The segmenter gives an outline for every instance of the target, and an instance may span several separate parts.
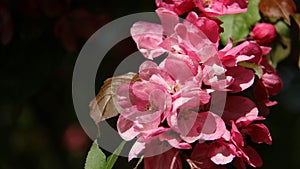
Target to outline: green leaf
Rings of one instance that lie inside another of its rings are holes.
[[[263,74],[263,70],[262,70],[261,66],[254,63],[246,62],[241,62],[237,63],[241,66],[244,66],[242,67],[253,69],[256,75],[260,78],[261,78]]]
[[[105,168],[107,164],[106,161],[106,157],[104,153],[102,152],[97,143],[97,140],[95,140],[92,145],[88,153],[85,165],[85,169],[103,169]]]
[[[272,46],[272,50],[269,56],[273,66],[276,67],[278,63],[288,57],[291,51],[291,40],[290,29],[286,24],[285,22],[281,21],[277,23],[275,25],[278,37],[276,41],[278,41]]]
[[[246,37],[249,33],[250,28],[255,24],[261,19],[259,12],[258,6],[259,0],[249,0],[248,9],[249,10],[245,13],[220,16],[218,18],[224,23],[221,25],[224,29],[224,32],[220,34],[221,38],[221,40],[224,45],[227,44],[229,38],[232,38],[234,42],[235,41],[240,40]]]
[[[112,168],[117,160],[118,156],[122,150],[126,142],[124,141],[122,141],[120,145],[118,147],[113,153],[114,154],[110,155],[107,159],[107,164],[105,169],[112,169]]]

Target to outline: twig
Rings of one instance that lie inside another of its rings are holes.
[[[144,157],[145,156],[141,156],[141,157],[136,165],[133,169],[137,169],[140,164],[142,161]]]

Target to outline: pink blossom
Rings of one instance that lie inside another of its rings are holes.
[[[268,47],[264,47],[257,44],[256,42],[252,41],[246,41],[241,44],[237,46],[232,48],[232,43],[233,42],[229,41],[229,44],[223,49],[218,52],[221,61],[223,65],[225,65],[226,69],[226,73],[225,74],[227,78],[230,77],[232,78],[230,83],[226,83],[229,85],[228,86],[227,88],[229,92],[234,93],[240,92],[245,90],[252,86],[254,83],[255,78],[254,71],[250,69],[240,66],[239,67],[239,63],[243,62],[247,62],[251,64],[254,64],[259,67],[263,59],[263,56],[269,53],[270,52],[270,48]]]
[[[235,158],[234,162],[233,160],[233,165],[238,169],[246,169],[246,167],[245,162],[253,167],[258,168],[262,167],[263,163],[261,156],[259,155],[255,149],[248,145],[243,148],[243,151],[240,151],[241,154],[239,158]]]
[[[261,64],[259,63],[261,62],[263,55],[269,54],[267,53],[271,50],[269,48],[263,47],[262,47],[255,42],[253,41],[246,41],[241,44],[233,48],[228,47],[227,49],[221,50],[221,54],[223,57],[226,56],[232,56],[236,58],[237,63],[240,62],[245,61],[257,64]]]
[[[232,77],[232,82],[229,86],[228,88],[230,93],[236,93],[242,91],[243,91],[253,85],[255,77],[253,71],[249,69],[247,69],[241,66],[237,66],[235,67],[231,67],[227,68],[226,75]]]
[[[200,17],[194,12],[190,12],[186,18],[185,20],[185,24],[193,24],[192,27],[196,26],[199,30],[197,30],[197,31],[201,30],[209,39],[212,42],[216,44],[218,44],[219,39],[220,41],[219,33],[223,32],[223,30],[219,25],[223,24],[222,23],[221,21],[215,18],[204,17]]]
[[[156,4],[158,8],[162,7],[175,12],[175,13],[179,15],[189,12],[194,8],[195,8],[195,4],[194,4],[193,0],[165,0],[167,1],[161,0],[156,0]]]
[[[14,32],[13,33],[14,26],[11,15],[9,8],[7,3],[3,2],[0,2],[0,39],[1,43],[5,45],[9,43],[12,39]]]
[[[260,114],[265,116],[270,113],[269,112],[268,106],[269,107],[274,105],[278,103],[275,101],[270,101],[270,96],[273,96],[278,94],[281,90],[283,86],[282,80],[281,79],[277,74],[276,70],[269,64],[267,59],[264,58],[261,63],[263,69],[263,73],[262,78],[257,81],[254,86],[254,95],[257,100],[257,103],[260,110]]]
[[[126,140],[130,140],[137,136],[142,137],[149,136],[149,133],[159,131],[162,129],[159,125],[172,114],[176,113],[178,109],[187,107],[188,108],[197,108],[201,105],[208,103],[210,98],[209,94],[201,90],[201,79],[197,78],[199,66],[191,64],[194,62],[189,62],[191,58],[185,57],[169,56],[159,66],[153,62],[149,61],[144,62],[140,67],[140,75],[141,81],[133,83],[127,83],[120,86],[117,91],[118,101],[121,108],[121,114],[118,120],[118,129],[121,136]],[[174,69],[174,67],[178,67],[178,69]]]
[[[268,128],[263,124],[259,123],[257,123],[257,121],[264,120],[264,118],[259,116],[253,115],[247,115],[249,116],[240,117],[240,118],[235,121],[237,122],[231,121],[232,130],[231,128],[231,139],[232,143],[236,146],[236,154],[238,158],[234,161],[234,165],[238,168],[245,168],[245,166],[244,162],[245,162],[254,167],[261,167],[262,165],[262,160],[260,156],[251,146],[247,145],[244,139],[245,136],[249,136],[253,142],[258,143],[263,143],[270,144],[272,143],[272,139],[269,132]]]
[[[281,78],[278,75],[276,70],[271,66],[266,58],[264,58],[261,63],[263,70],[262,82],[266,88],[269,94],[272,96],[279,94],[283,86]]]
[[[188,143],[192,143],[198,140],[215,140],[222,137],[225,132],[226,128],[224,121],[217,115],[213,113],[209,112],[198,112],[200,113],[195,112],[181,111],[179,113],[174,116],[171,117],[169,124],[171,127],[173,129],[179,133],[181,138]]]
[[[183,23],[179,23],[179,18],[176,13],[173,12],[164,8],[160,8],[156,10],[156,12],[160,18],[162,25],[158,24],[151,23],[145,22],[138,22],[133,25],[131,29],[131,34],[133,38],[136,43],[138,48],[143,55],[147,58],[152,59],[159,56],[165,52],[176,54],[181,54],[188,55],[191,57],[197,58],[204,61],[209,57],[217,54],[217,49],[219,38],[219,33],[221,30],[218,23],[214,20],[204,17],[200,17],[194,12],[189,13],[187,17]]]
[[[247,0],[231,0],[227,1],[215,0],[164,0],[166,1],[160,0],[156,0],[156,4],[158,7],[162,7],[166,8],[175,12],[179,15],[189,12],[196,8],[197,8],[202,11],[202,12],[208,16],[216,16],[228,14],[234,14],[239,13],[246,12],[247,8],[248,2]]]
[[[246,12],[247,10],[248,1],[246,0],[230,0],[226,1],[220,0],[194,0],[195,5],[203,12],[207,15],[210,16],[218,16],[228,14],[234,14]]]
[[[154,130],[160,130],[159,125],[161,122],[161,116],[170,110],[171,102],[171,97],[164,90],[161,86],[155,84],[143,82],[138,82],[132,85],[128,84],[123,85],[117,90],[119,102],[119,105],[123,108],[117,124],[118,130],[121,136],[126,140],[130,140],[139,134],[147,135]],[[158,88],[154,91],[153,88]]]
[[[274,25],[273,24],[265,23],[260,23],[256,25],[255,26],[252,31],[251,36],[258,44],[266,46],[270,45],[275,39],[276,37],[276,30]]]
[[[169,129],[166,129],[161,132],[156,132],[156,134],[154,135],[145,136],[139,137],[130,150],[128,159],[129,161],[133,159],[143,155],[145,157],[153,157],[162,154],[167,151],[175,148],[178,149],[192,149],[191,145],[183,141],[177,136],[175,132],[174,132]]]
[[[273,68],[267,63],[264,56],[270,52],[271,48],[262,46],[256,41],[246,41],[234,47],[231,40],[222,50],[218,50],[221,30],[219,20],[201,16],[191,10],[198,7],[207,17],[232,13],[245,12],[248,2],[244,0],[221,1],[217,0],[205,1],[175,1],[171,0],[167,1],[157,0],[156,2],[159,7],[156,11],[162,24],[143,22],[136,22],[131,29],[131,34],[140,52],[148,59],[153,59],[167,52],[167,56],[159,65],[151,61],[146,61],[140,65],[139,74],[140,81],[123,84],[117,89],[118,104],[121,111],[117,125],[119,133],[124,140],[131,140],[137,138],[129,154],[129,160],[145,154],[145,168],[182,168],[179,153],[183,154],[191,168],[226,168],[223,166],[231,163],[239,168],[246,168],[246,163],[254,167],[260,167],[262,163],[261,156],[246,142],[245,137],[250,138],[252,142],[260,144],[262,143],[271,144],[272,140],[268,128],[259,121],[264,120],[263,114],[260,103],[266,107],[275,103],[269,100],[269,96],[278,94],[282,86],[280,79]],[[211,98],[212,94],[223,91],[229,92],[226,101],[224,111],[221,117],[211,108],[214,104]],[[239,93],[246,93],[253,85],[258,94],[254,93],[254,99],[257,103]],[[261,68],[263,72],[262,76],[255,77],[256,70],[246,64]],[[179,22],[178,13],[187,15],[183,22]],[[189,158],[182,149],[193,149]]]
[[[217,140],[217,141],[210,143],[205,143],[207,142],[201,143],[197,143],[194,148],[190,158],[188,161],[189,165],[190,163],[191,168],[212,169],[210,168],[219,169],[225,169],[224,165],[230,163],[234,159],[235,155],[235,147],[232,145],[222,140]]]

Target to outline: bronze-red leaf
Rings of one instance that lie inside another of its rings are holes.
[[[119,109],[117,103],[116,93],[116,89],[121,85],[128,82],[134,82],[139,80],[138,74],[129,72],[129,73],[122,75],[117,76],[110,78],[106,79],[104,83],[96,97],[91,101],[89,106],[90,108],[90,115],[93,120],[97,124],[101,121],[114,117],[118,115],[120,110]]]
[[[259,8],[260,10],[265,16],[279,18],[283,18],[290,26],[290,16],[294,14],[296,10],[296,6],[293,0],[261,0],[259,4]]]

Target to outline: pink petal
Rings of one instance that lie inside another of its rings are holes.
[[[162,27],[163,25],[164,34],[167,36],[169,36],[174,33],[174,29],[175,27],[179,22],[179,18],[177,14],[172,11],[168,10],[164,8],[157,8],[155,12],[157,13],[161,21]]]
[[[263,163],[261,158],[259,154],[250,146],[246,146],[245,148],[244,146],[244,150],[248,157],[246,161],[247,161],[248,164],[252,166],[257,168],[261,167]]]
[[[214,127],[211,121],[210,123],[207,118],[201,132],[201,136],[200,139],[207,140],[215,140],[222,137],[226,131],[226,127],[224,121],[217,115],[213,113],[210,113],[214,118],[216,124]],[[213,132],[210,130],[213,128],[215,128],[215,131]]]
[[[217,20],[213,20],[206,17],[198,17],[198,15],[194,12],[190,12],[183,23],[188,24],[185,22],[188,22],[192,24],[198,28],[199,29],[197,32],[201,31],[208,37],[210,41],[216,44],[216,46],[218,46],[218,42],[220,38],[219,35],[221,29],[219,25],[216,21]]]
[[[214,166],[214,163],[210,160],[208,156],[210,145],[204,142],[205,143],[197,143],[194,148],[191,155],[191,160],[196,162],[193,164],[195,164],[200,168],[210,168]]]
[[[283,85],[282,81],[280,77],[274,73],[270,74],[268,73],[266,73],[262,75],[262,82],[265,87],[267,90],[269,94],[273,96],[278,94],[281,90],[283,86]]]
[[[216,142],[216,143],[211,145],[209,155],[210,153],[210,158],[215,164],[220,165],[224,165],[232,162],[233,158],[235,157],[234,152],[235,152],[235,148],[234,145],[223,142],[219,143],[220,142]]]
[[[136,141],[132,147],[129,153],[128,161],[130,161],[134,158],[136,158],[143,152],[146,147],[146,143],[144,142],[140,142]]]
[[[186,80],[191,78],[194,77],[193,71],[192,70],[193,68],[198,70],[197,67],[191,67],[195,65],[191,64],[188,64],[182,59],[178,57],[174,57],[170,56],[166,59],[165,64],[165,68],[170,75],[177,81],[181,84],[184,84]]]
[[[226,129],[225,124],[221,118],[214,114],[210,112],[204,112],[198,113],[190,112],[186,113],[184,112],[180,112],[178,116],[178,127],[181,132],[181,135],[180,135],[182,139],[189,143],[195,142],[195,141],[200,139],[207,140],[214,140],[222,137],[225,132]]]
[[[252,63],[260,64],[260,63],[262,59],[262,54],[263,54],[261,49],[259,45],[258,44],[253,42],[249,42],[248,45],[241,49],[238,54],[239,55],[256,56],[252,59],[248,61],[250,62],[254,62]]]
[[[118,104],[117,109],[119,105],[121,108],[126,109],[130,108],[134,105],[139,102],[140,104],[141,100],[139,100],[135,97],[131,96],[133,95],[131,89],[131,84],[129,83],[124,83],[117,88],[116,92],[118,101]]]
[[[177,103],[177,100],[179,105],[176,106],[176,108],[185,108],[189,109],[194,108],[196,111],[201,106],[208,103],[210,100],[210,95],[206,92],[201,90],[199,86],[195,86],[200,84],[194,84],[194,82],[190,82],[192,83],[186,83],[184,87],[180,90],[181,92],[181,97],[176,100]],[[182,101],[180,104],[179,100],[183,100]]]
[[[195,7],[195,6],[192,0],[173,0],[164,2],[164,0],[156,0],[156,3],[157,7],[162,7],[175,12],[179,15],[183,14],[190,11],[191,10]]]
[[[265,55],[269,54],[271,52],[272,48],[271,47],[261,46],[260,45],[262,52],[262,54]]]
[[[225,167],[218,165],[215,164],[211,161],[210,156],[209,154],[211,149],[211,145],[205,142],[203,143],[197,143],[194,148],[191,155],[191,159],[187,161],[195,166],[202,169],[224,169]]]
[[[231,136],[230,131],[226,130],[223,135],[222,138],[227,141],[230,141]]]
[[[147,80],[148,81],[153,74],[156,74],[160,72],[158,65],[154,62],[150,61],[146,61],[142,63],[139,68],[139,78],[145,80]]]
[[[150,138],[144,141],[142,139],[142,142],[145,142],[145,149],[144,147],[143,151],[138,151],[140,152],[139,155],[142,156],[142,154],[145,158],[150,157],[154,157],[158,155],[161,155],[166,152],[172,149],[172,146],[169,145],[167,141],[164,141],[160,140],[160,136],[164,134],[163,132],[162,134],[155,137]],[[140,140],[139,138],[138,141]]]
[[[267,102],[269,99],[269,92],[268,94],[267,90],[261,80],[260,80],[256,82],[254,86],[254,94],[255,98],[259,101]]]
[[[237,128],[234,122],[232,120],[231,122],[231,127],[232,125],[231,133],[231,137],[232,135],[231,139],[234,144],[238,147],[240,148],[244,147],[244,139],[242,135]]]
[[[144,139],[145,139],[145,141],[150,138],[157,136],[167,131],[169,131],[169,128],[159,127],[157,128],[156,128],[149,130],[140,132],[143,134],[139,139],[139,140]]]
[[[234,120],[234,121],[241,117],[248,115],[252,115],[257,116],[258,114],[258,110],[254,102],[247,98],[242,96],[228,96],[226,102],[223,115],[222,116],[223,119],[228,125],[230,120]]]
[[[202,131],[197,131],[198,126],[202,125],[202,124],[205,119],[198,118],[198,113],[196,112],[180,112],[179,111],[178,116],[175,122],[177,122],[176,126],[177,126],[180,133],[181,138],[188,143],[192,143],[199,139],[200,137],[200,132]]]
[[[118,119],[117,124],[118,131],[121,137],[125,140],[127,140],[125,141],[131,140],[139,134],[139,132],[134,129],[134,123],[130,120],[126,118],[121,115],[120,115]]]
[[[242,91],[250,87],[254,82],[255,77],[253,71],[249,69],[247,69],[241,66],[236,66],[238,67],[231,67],[227,68],[226,76],[232,76],[234,80],[232,84],[227,88],[230,89],[230,92],[235,93]]]
[[[237,61],[235,57],[231,55],[225,55],[227,56],[223,56],[221,59],[223,65],[227,67],[232,67],[237,66]]]
[[[163,91],[158,89],[155,89],[151,92],[150,97],[150,108],[157,111],[161,110],[165,111],[170,109],[172,103],[171,96]]]
[[[227,52],[226,51],[226,55],[229,55],[236,56],[237,60],[237,62],[246,61],[252,62],[258,64],[261,62],[262,58],[262,50],[260,46],[256,43],[254,42],[246,41],[241,44],[233,48]]]
[[[260,144],[261,143],[272,144],[272,139],[269,131],[267,127],[263,124],[252,124],[242,129],[242,132],[250,136],[251,140],[256,143]]]
[[[159,138],[162,141],[166,141],[173,147],[177,149],[191,149],[192,147],[191,145],[187,143],[182,141],[178,136],[171,133],[172,131],[170,133],[166,132],[160,135]]]
[[[132,91],[134,95],[135,96],[139,99],[146,101],[149,101],[151,92],[154,90],[152,89],[159,89],[164,90],[164,88],[163,87],[158,85],[154,83],[150,83],[146,81],[142,81],[144,82],[135,82],[132,86]]]
[[[165,52],[165,50],[159,47],[158,47],[161,42],[162,44],[163,38],[163,29],[161,25],[152,23],[144,22],[138,22],[133,25],[131,29],[131,33],[132,37],[136,43],[138,48],[143,55],[148,59],[152,59],[159,56]]]
[[[248,115],[241,117],[240,118],[236,120],[236,123],[238,127],[245,127],[252,123],[256,121],[265,120],[265,118],[264,117],[251,114],[249,115]]]

